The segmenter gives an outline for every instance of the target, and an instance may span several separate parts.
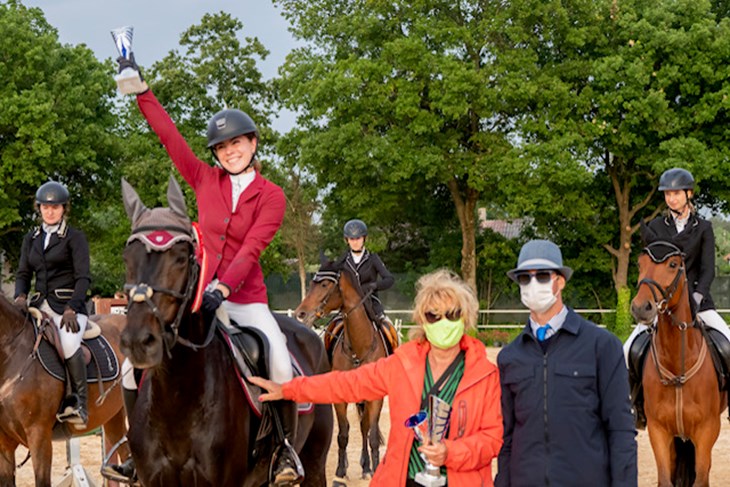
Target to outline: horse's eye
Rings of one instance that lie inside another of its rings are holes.
[[[673,269],[677,267],[679,265],[675,262],[670,262],[669,266]]]

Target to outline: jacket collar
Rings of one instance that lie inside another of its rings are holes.
[[[63,218],[58,229],[56,233],[59,238],[65,238],[67,234],[68,230],[68,225],[66,219],[67,218]],[[32,238],[34,239],[41,235],[43,231],[42,225],[37,226],[32,234]]]
[[[574,335],[578,335],[581,327],[581,321],[573,309],[566,305],[568,313],[560,329],[565,331]],[[536,340],[532,333],[529,318],[522,332],[519,338],[523,340],[530,339]]]
[[[465,334],[460,341],[460,348],[466,351],[465,360],[464,374],[458,387],[459,391],[465,390],[478,382],[490,374],[496,372],[496,366],[487,360],[486,349],[480,341]],[[409,354],[403,354],[401,359],[405,369],[414,372],[407,374],[407,379],[419,401],[423,387],[425,372],[425,362],[432,345],[425,341],[417,344],[415,353]]]

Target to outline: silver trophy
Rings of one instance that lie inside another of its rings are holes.
[[[449,404],[436,396],[430,394],[429,401],[430,416],[426,411],[420,411],[410,417],[406,420],[406,427],[413,429],[416,438],[422,443],[428,438],[431,443],[441,442],[445,436],[449,423],[451,408]],[[440,468],[429,463],[423,455],[422,456],[426,464],[426,471],[418,472],[415,477],[415,482],[426,487],[439,487],[446,485],[446,478],[440,474]]]
[[[114,77],[120,93],[124,94],[141,93],[147,89],[146,83],[142,80],[139,72],[131,67],[127,67]],[[130,60],[132,53],[132,48],[133,26],[126,26],[111,30],[111,34],[120,56]]]

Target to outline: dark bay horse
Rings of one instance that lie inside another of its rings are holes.
[[[324,262],[312,280],[308,293],[295,311],[296,318],[308,326],[312,326],[315,320],[322,317],[335,310],[341,310],[344,325],[342,334],[332,345],[332,370],[351,370],[363,364],[373,362],[387,355],[386,347],[375,325],[367,314],[364,304],[365,297],[356,278],[348,267],[332,262]],[[366,479],[371,477],[379,462],[379,448],[383,441],[379,426],[379,421],[383,400],[363,402],[357,405],[360,418],[360,427],[363,440],[360,461],[362,469],[362,478]],[[338,463],[336,475],[343,483],[346,478],[348,462],[346,449],[348,444],[349,426],[346,403],[334,404],[339,429],[338,436]],[[327,342],[334,337],[325,337]]]
[[[108,450],[126,434],[126,422],[120,388],[106,385],[105,396],[101,403],[96,404],[102,392],[97,383],[90,381],[88,389],[89,420],[85,429],[76,429],[64,424],[56,424],[56,414],[65,393],[65,384],[48,373],[32,352],[36,341],[33,324],[4,297],[0,295],[0,486],[15,486],[15,451],[20,444],[27,447],[31,456],[36,486],[51,487],[52,440],[59,440],[88,433],[103,425]],[[120,333],[125,321],[124,315],[106,315],[90,317],[98,324],[116,354],[119,366],[123,359],[119,347]],[[118,452],[122,455],[129,455],[128,450],[124,447]]]
[[[147,369],[131,419],[129,441],[139,478],[145,487],[192,486],[260,486],[267,482],[272,444],[265,441],[258,452],[254,452],[261,419],[255,415],[242,388],[224,338],[194,310],[202,290],[199,281],[199,247],[178,183],[171,177],[168,192],[169,208],[146,209],[132,187],[123,181],[124,204],[132,223],[132,234],[124,251],[127,288],[129,292],[128,323],[122,337],[122,345],[135,367]],[[296,446],[306,473],[304,485],[326,486],[325,465],[332,434],[332,412],[328,404],[314,407],[314,413],[300,416]],[[326,356],[318,336],[292,319],[280,324],[302,368],[310,374],[328,371]]]
[[[708,486],[712,449],[720,430],[720,415],[727,405],[726,395],[720,393],[717,379],[706,341],[693,314],[690,304],[685,265],[681,250],[670,242],[654,241],[646,247],[639,258],[639,277],[637,294],[630,307],[635,320],[651,327],[650,351],[644,367],[643,380],[648,431],[657,466],[659,486]]]

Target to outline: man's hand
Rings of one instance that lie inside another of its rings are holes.
[[[60,326],[65,327],[68,332],[73,333],[79,333],[80,327],[77,318],[76,312],[72,308],[67,307],[64,311],[61,319]]]
[[[13,305],[20,311],[24,313],[28,313],[28,308],[27,297],[25,294],[21,294],[15,298]]]
[[[123,94],[140,94],[149,90],[149,88],[143,77],[141,71],[134,58],[134,54],[130,52],[130,58],[128,59],[121,55],[117,60],[119,67],[118,71],[120,74],[125,70],[132,69],[136,75],[122,77],[117,76],[116,79],[119,91]]]
[[[365,293],[366,294],[375,292],[377,289],[377,283],[375,282],[371,282],[362,286],[364,294]]]

